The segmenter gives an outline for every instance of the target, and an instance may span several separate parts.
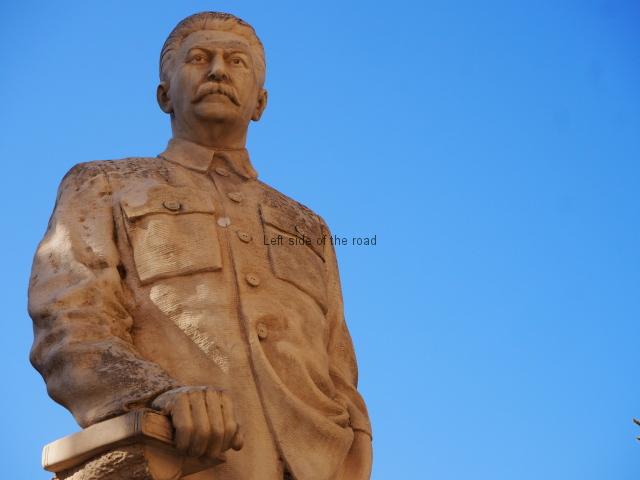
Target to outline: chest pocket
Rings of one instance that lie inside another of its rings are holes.
[[[268,243],[270,264],[275,276],[292,284],[313,298],[325,313],[327,309],[326,276],[325,271],[323,233],[319,223],[314,219],[292,207],[287,205],[280,205],[276,207],[262,204],[260,208],[266,243]],[[270,239],[277,239],[273,243]]]
[[[206,193],[185,187],[178,188],[159,186],[146,190],[143,198],[136,194],[122,200],[120,204],[126,218],[127,234],[133,250],[134,261],[141,284],[146,284],[164,278],[206,271],[214,271],[222,268],[221,252],[215,224],[214,207],[212,200]]]

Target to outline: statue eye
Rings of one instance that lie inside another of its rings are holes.
[[[197,64],[201,64],[205,62],[207,60],[206,59],[205,55],[201,54],[195,54],[193,55],[192,55],[189,61],[190,63]]]
[[[234,65],[242,65],[244,64],[243,60],[239,57],[234,57],[231,59],[231,63]]]

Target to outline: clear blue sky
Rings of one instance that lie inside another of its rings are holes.
[[[249,149],[262,179],[320,213],[339,236],[377,236],[377,246],[338,248],[347,317],[359,357],[361,390],[367,400],[374,429],[374,479],[500,480],[637,479],[640,474],[640,444],[631,418],[640,414],[640,5],[633,1],[399,1],[391,2],[148,1],[144,2],[3,2],[0,11],[0,154],[3,176],[3,333],[0,337],[3,477],[14,479],[49,479],[39,466],[41,445],[77,429],[70,415],[47,397],[43,382],[27,361],[33,332],[26,311],[26,292],[32,254],[46,227],[59,180],[73,164],[86,160],[156,155],[170,136],[168,120],[155,103],[158,52],[168,32],[183,16],[206,9],[229,10],[253,24],[267,47],[269,104],[262,121],[251,127]]]

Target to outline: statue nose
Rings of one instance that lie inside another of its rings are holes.
[[[214,81],[227,80],[227,75],[223,59],[219,57],[217,57],[212,60],[211,67],[208,73],[208,79]]]

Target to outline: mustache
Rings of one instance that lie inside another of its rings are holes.
[[[220,83],[208,82],[203,84],[198,88],[194,97],[191,103],[196,103],[209,94],[217,93],[222,94],[228,97],[236,106],[241,106],[234,88],[230,86]]]

